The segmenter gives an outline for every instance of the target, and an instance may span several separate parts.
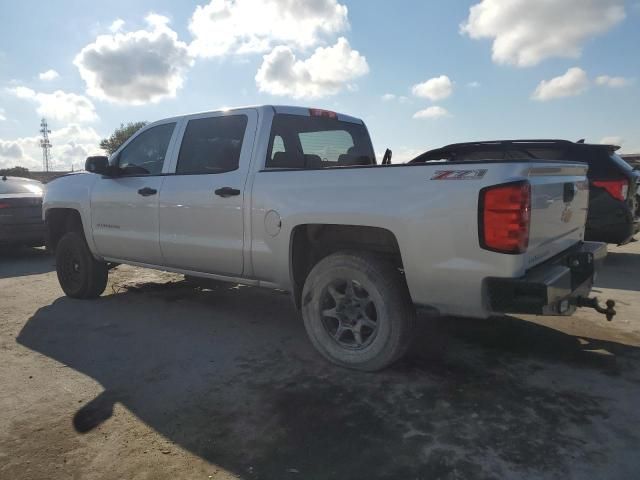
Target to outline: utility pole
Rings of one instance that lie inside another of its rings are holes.
[[[40,126],[41,127],[40,132],[42,134],[42,138],[40,141],[40,145],[42,149],[43,159],[43,170],[47,172],[49,171],[51,160],[51,152],[50,152],[52,145],[49,139],[49,133],[52,133],[48,128],[47,122],[45,118],[42,118]]]

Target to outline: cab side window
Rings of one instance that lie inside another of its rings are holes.
[[[230,115],[189,120],[181,145],[176,171],[177,174],[212,174],[228,172],[238,169],[242,145],[248,120],[246,115]]]
[[[153,127],[143,132],[133,139],[118,155],[118,165],[123,176],[156,175],[161,174],[167,151],[176,123],[168,123]]]

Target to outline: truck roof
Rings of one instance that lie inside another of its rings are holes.
[[[313,107],[308,107],[284,105],[277,105],[266,104],[262,105],[253,105],[233,107],[223,107],[216,109],[190,113],[176,116],[171,118],[180,118],[192,115],[199,115],[208,113],[229,112],[246,109],[255,109],[263,112],[268,111],[271,113],[285,114],[305,116],[311,116],[311,111],[325,111],[337,114],[337,120],[360,124],[364,124],[363,120],[349,115],[324,109]],[[163,121],[168,119],[162,119]]]

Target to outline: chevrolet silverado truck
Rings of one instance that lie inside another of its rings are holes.
[[[160,120],[141,129],[109,157],[88,157],[84,173],[58,178],[46,187],[43,215],[47,225],[49,246],[55,251],[57,275],[63,291],[70,297],[87,299],[100,296],[105,289],[110,265],[123,263],[205,278],[289,291],[313,345],[327,359],[342,366],[367,371],[381,370],[401,357],[409,347],[418,307],[425,306],[444,315],[485,318],[498,314],[570,315],[580,306],[594,307],[611,318],[615,313],[612,300],[603,309],[590,294],[596,267],[606,254],[606,244],[583,241],[588,203],[587,165],[574,162],[515,160],[484,160],[427,164],[377,164],[369,134],[362,120],[326,110],[281,106],[260,106],[188,115]]]

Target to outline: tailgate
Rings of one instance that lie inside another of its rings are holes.
[[[583,239],[589,198],[588,183],[586,179],[587,165],[567,163],[559,165],[532,165],[528,172],[528,179],[531,185],[531,218],[529,245],[526,255],[526,268],[532,267],[564,251]]]

